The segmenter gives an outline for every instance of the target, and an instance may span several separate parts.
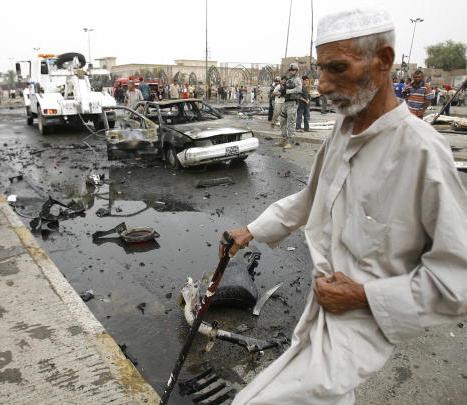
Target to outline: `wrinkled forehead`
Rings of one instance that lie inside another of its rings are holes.
[[[354,39],[346,39],[348,40],[337,41],[323,44],[317,47],[317,61],[318,65],[333,63],[337,61],[345,60],[350,62],[354,60],[359,60],[363,59],[361,50],[359,50],[355,43]]]

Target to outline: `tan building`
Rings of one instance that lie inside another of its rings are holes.
[[[129,64],[117,65],[114,57],[95,59],[100,62],[101,67],[107,66],[110,71],[118,77],[123,77],[135,75],[142,76],[146,78],[159,78],[166,82],[177,80],[182,83],[205,83],[206,79],[206,64],[205,60],[191,60],[183,59],[175,60],[175,64]],[[208,60],[207,73],[209,83],[216,85],[235,85],[270,84],[275,76],[279,73],[279,66],[272,64],[262,64],[256,63],[243,64],[230,62],[220,63],[216,61]]]

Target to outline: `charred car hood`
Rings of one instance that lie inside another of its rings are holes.
[[[251,130],[244,128],[240,128],[230,127],[226,125],[227,123],[222,120],[216,121],[198,122],[183,124],[176,125],[172,125],[169,127],[193,139],[202,139],[224,134],[238,134],[242,133],[251,132]]]

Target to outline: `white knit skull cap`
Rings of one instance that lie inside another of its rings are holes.
[[[360,7],[329,14],[321,18],[318,23],[316,45],[317,46],[327,43],[355,38],[394,30],[394,25],[388,12],[383,9],[367,6]]]

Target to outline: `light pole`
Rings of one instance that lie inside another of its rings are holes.
[[[292,1],[294,0],[290,0],[289,13],[288,21],[287,36],[286,42],[285,53],[284,59],[288,58],[287,57],[288,45],[289,38],[290,26],[291,15],[292,9]],[[286,62],[285,59],[284,62]]]
[[[204,99],[208,101],[208,0],[205,0],[205,79],[205,95]]]
[[[410,49],[408,57],[407,67],[407,71],[411,70],[410,69],[410,65],[409,67],[411,56],[412,48],[414,39],[415,31],[417,23],[420,23],[424,21],[424,19],[418,17],[414,19],[411,18],[410,20],[414,25],[413,32]]]
[[[83,31],[87,33],[88,39],[88,65],[91,64],[92,66],[91,57],[91,48],[90,33],[95,30],[92,28],[83,28]]]

